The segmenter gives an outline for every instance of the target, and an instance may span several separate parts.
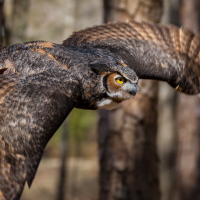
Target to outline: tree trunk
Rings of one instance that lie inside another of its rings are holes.
[[[4,0],[0,0],[0,47],[4,46],[3,45],[3,8]]]
[[[200,143],[200,100],[198,96],[194,96],[190,97],[184,94],[178,94],[177,113],[177,147],[176,170],[176,174],[175,181],[176,179],[176,184],[174,192],[174,200],[199,200],[200,198]],[[195,31],[200,31],[200,0],[183,0],[181,11],[181,17],[182,25],[185,27]]]
[[[68,120],[66,119],[63,124],[62,127],[60,147],[60,154],[61,163],[59,172],[58,189],[58,200],[66,200],[65,194],[67,189],[67,168],[67,158],[68,142]]]
[[[11,44],[23,42],[25,41],[25,31],[28,23],[27,18],[28,13],[30,4],[30,0],[13,0],[13,7],[12,20],[12,24],[10,28],[9,33],[8,43]]]
[[[160,185],[162,197],[161,200],[171,200],[174,187],[173,182],[174,182],[175,152],[175,147],[176,143],[175,141],[176,135],[175,137],[176,131],[176,98],[178,92],[173,89],[170,85],[165,82],[159,82],[158,111],[158,127],[157,144],[159,156],[160,166],[159,164],[160,178]],[[164,0],[164,14],[162,18],[162,23],[167,24],[173,24],[180,27],[180,21],[179,12],[181,3],[180,0]]]
[[[159,200],[160,196],[158,176],[158,161],[156,149],[157,117],[157,97],[158,83],[155,81],[140,80],[141,93],[140,91],[133,100],[125,102],[118,108],[112,111],[100,110],[99,113],[99,135],[98,139],[99,143],[100,169],[100,175],[99,179],[100,183],[100,200]],[[112,21],[124,21],[127,19],[133,19],[139,21],[146,21],[150,20],[155,22],[159,22],[162,12],[162,0],[125,0],[109,0],[111,1],[104,0],[104,6],[105,10],[104,17],[105,22]]]

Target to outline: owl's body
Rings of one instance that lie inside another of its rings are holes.
[[[25,183],[30,186],[32,182],[46,144],[74,107],[85,109],[97,109],[104,108],[111,109],[117,107],[121,101],[133,98],[138,90],[138,78],[147,78],[166,81],[176,89],[189,94],[196,94],[200,92],[200,37],[188,31],[172,27],[161,27],[157,25],[141,23],[120,23],[104,25],[84,30],[74,34],[61,45],[48,42],[40,41],[31,42],[4,47],[0,49],[0,166],[0,200],[15,200],[19,199]]]
[[[118,59],[114,57],[112,53],[107,50],[85,47],[68,47],[48,42],[38,41],[36,42],[31,42],[9,46],[2,49],[1,58],[2,59],[1,64],[4,76],[14,76],[18,77],[23,86],[28,83],[36,85],[42,85],[52,90],[52,86],[57,88],[61,87],[68,97],[72,98],[77,108],[93,109],[97,109],[97,102],[98,100],[106,97],[106,93],[100,85],[101,72],[97,73],[94,73],[93,67],[100,67],[105,75],[112,72],[121,73],[129,79],[136,79],[137,84],[138,79],[133,70],[129,68],[125,68],[119,63]],[[77,93],[73,92],[77,88]]]

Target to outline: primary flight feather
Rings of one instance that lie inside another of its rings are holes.
[[[20,198],[25,182],[31,185],[44,150],[47,143],[74,107],[84,109],[115,108],[121,101],[133,98],[138,90],[138,78],[153,79],[165,81],[177,90],[181,91],[188,94],[195,94],[200,93],[200,36],[182,28],[180,29],[173,26],[163,26],[147,23],[142,23],[130,22],[128,23],[119,23],[107,24],[86,29],[75,33],[66,40],[61,45],[48,42],[40,41],[30,42],[8,46],[0,49],[0,170],[0,200],[16,200]]]

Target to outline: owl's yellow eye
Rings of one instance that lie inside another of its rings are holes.
[[[114,80],[119,84],[123,84],[125,81],[125,79],[123,77],[119,77]]]

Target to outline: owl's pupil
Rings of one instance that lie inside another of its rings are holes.
[[[126,80],[122,77],[119,77],[115,79],[118,84],[123,84],[125,81]]]

